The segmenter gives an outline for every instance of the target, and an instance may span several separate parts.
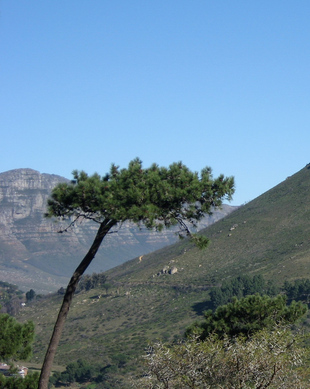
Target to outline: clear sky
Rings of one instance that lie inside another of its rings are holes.
[[[112,162],[124,167],[135,157],[141,158],[146,167],[155,162],[162,166],[181,160],[191,169],[198,171],[205,166],[211,166],[215,174],[235,175],[236,191],[232,204],[239,205],[251,200],[304,167],[310,160],[310,0],[304,0],[103,0],[0,0],[0,124],[1,138],[0,172],[18,168],[29,168],[70,178],[73,169],[106,174]]]

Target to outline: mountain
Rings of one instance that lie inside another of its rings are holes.
[[[17,284],[21,290],[34,289],[38,292],[47,293],[67,284],[68,278],[89,248],[95,235],[97,227],[95,223],[87,222],[77,225],[66,233],[58,234],[59,230],[64,229],[68,225],[44,218],[48,198],[54,186],[61,182],[69,182],[66,178],[55,175],[43,174],[31,169],[17,169],[0,173],[0,280]],[[128,260],[151,252],[175,242],[177,238],[173,230],[158,233],[138,228],[130,223],[124,223],[117,233],[107,236],[103,245],[89,271],[96,272],[107,270]],[[200,229],[210,224],[236,209],[225,204],[222,209],[215,211],[213,215],[204,219],[199,225]]]
[[[301,170],[273,188],[202,231],[200,232],[211,239],[211,245],[205,250],[201,251],[192,245],[186,245],[178,244],[150,254],[144,258],[143,265],[132,262],[111,270],[109,274],[127,282],[150,278],[158,272],[160,266],[172,260],[183,271],[178,273],[173,282],[180,278],[184,284],[194,284],[201,285],[221,283],[224,279],[242,274],[262,274],[266,279],[275,280],[280,284],[285,281],[303,277],[310,277],[310,164]]]
[[[108,388],[130,388],[127,382],[129,374],[140,366],[139,357],[143,355],[148,344],[157,340],[172,341],[182,336],[186,327],[195,320],[201,320],[202,311],[208,308],[209,291],[212,286],[219,285],[225,280],[242,274],[255,275],[263,275],[266,280],[273,280],[279,287],[287,280],[292,281],[299,278],[310,278],[310,165],[307,166],[272,189],[200,232],[212,239],[210,246],[201,251],[186,240],[181,241],[146,255],[141,259],[135,258],[105,272],[110,285],[108,289],[100,288],[78,293],[74,298],[73,302],[56,358],[55,363],[63,366],[81,357],[88,361],[100,362],[104,366],[111,366],[115,369],[109,373],[112,381],[118,379],[116,383],[106,383]],[[36,326],[36,337],[33,362],[42,360],[62,298],[62,295],[55,294],[25,307],[20,313],[19,320],[34,319]],[[123,355],[124,364],[120,367],[114,364]]]

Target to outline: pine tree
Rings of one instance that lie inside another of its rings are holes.
[[[34,324],[30,321],[26,323],[21,324],[13,317],[7,314],[1,314],[0,317],[0,361],[6,361],[9,359],[22,360],[26,359],[30,356],[32,351],[31,346],[32,342],[34,338]]]
[[[180,162],[174,163],[167,168],[153,164],[149,169],[143,169],[141,160],[137,159],[130,162],[127,169],[120,169],[116,165],[112,165],[109,173],[102,177],[97,174],[89,176],[84,172],[73,171],[74,180],[70,183],[62,183],[55,187],[48,203],[48,217],[71,218],[71,226],[79,219],[88,219],[98,224],[98,231],[90,249],[73,274],[66,290],[42,368],[39,385],[39,389],[47,389],[49,376],[55,354],[76,287],[81,277],[95,256],[105,236],[112,232],[127,220],[143,225],[150,229],[160,230],[176,225],[180,226],[180,236],[189,235],[199,247],[205,247],[209,241],[204,237],[190,234],[189,225],[194,225],[206,214],[211,212],[213,208],[221,206],[223,199],[230,199],[234,191],[234,178],[221,175],[213,180],[211,168],[206,167],[200,173],[192,172]]]
[[[196,333],[200,340],[204,340],[212,333],[217,334],[220,338],[226,335],[230,337],[242,335],[247,336],[251,336],[252,334],[265,328],[270,328],[275,325],[286,325],[294,323],[304,316],[307,310],[307,306],[299,302],[294,302],[288,306],[286,304],[286,296],[280,295],[273,298],[265,295],[261,296],[257,294],[248,296],[239,300],[234,297],[232,302],[218,307],[213,313],[211,310],[205,312],[205,320],[200,323],[195,323],[186,330],[186,337]]]

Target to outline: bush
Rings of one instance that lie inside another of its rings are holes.
[[[134,382],[134,388],[146,388],[153,389],[157,388],[200,389],[240,388],[245,389],[277,388],[286,389],[305,389],[309,387],[309,383],[303,382],[300,373],[296,368],[305,367],[305,351],[301,346],[302,338],[292,334],[288,328],[281,328],[276,326],[272,329],[264,329],[257,332],[249,339],[243,336],[231,338],[225,335],[221,340],[215,334],[209,335],[202,343],[194,338],[170,347],[160,343],[154,345],[150,348],[146,357],[147,370],[144,377]]]
[[[33,373],[35,374],[28,374],[25,378],[17,377],[6,377],[0,374],[0,389],[37,389],[38,387],[39,374],[37,373]]]
[[[271,328],[274,324],[285,325],[294,323],[304,316],[307,311],[307,306],[299,302],[294,302],[289,306],[286,305],[286,296],[280,295],[272,298],[268,296],[261,296],[257,294],[248,296],[239,300],[234,297],[232,302],[217,308],[215,312],[208,310],[205,314],[205,320],[201,323],[196,322],[186,330],[186,336],[190,336],[194,334],[199,336],[199,339],[204,340],[212,333],[216,334],[220,337],[227,335],[232,337],[242,334],[246,336],[250,336],[257,331],[267,328]]]

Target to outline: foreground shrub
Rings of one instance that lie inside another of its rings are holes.
[[[222,389],[226,388],[235,389],[293,389],[305,389],[310,387],[308,382],[304,382],[302,378],[302,371],[305,359],[305,349],[301,347],[302,337],[294,335],[288,328],[276,327],[272,330],[264,329],[257,332],[250,338],[243,336],[231,338],[226,335],[221,339],[216,335],[210,335],[203,341],[199,341],[195,337],[170,347],[161,343],[157,343],[150,348],[146,356],[147,371],[143,378],[134,383],[136,388],[163,389]]]

